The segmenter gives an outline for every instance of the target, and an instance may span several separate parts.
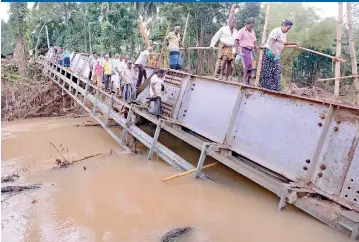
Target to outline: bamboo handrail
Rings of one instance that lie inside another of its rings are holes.
[[[348,76],[344,76],[337,78],[337,77],[322,79],[320,79],[316,80],[321,82],[323,81],[327,81],[339,79],[344,79],[355,78],[359,77],[359,75],[352,75]]]
[[[310,52],[316,54],[330,58],[337,61],[346,62],[346,61],[347,60],[343,59],[337,57],[322,53],[317,51],[302,47],[299,46],[289,45],[285,47],[290,48],[296,48]]]

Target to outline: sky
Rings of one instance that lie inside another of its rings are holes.
[[[318,11],[319,15],[323,18],[330,17],[337,17],[337,6],[338,6],[336,2],[326,2],[328,3],[320,2],[321,3],[313,2],[304,4],[315,7],[322,10]],[[9,16],[8,12],[9,8],[9,3],[0,2],[0,15],[2,20],[3,18],[6,22],[8,20]],[[32,7],[34,3],[32,2],[27,4],[30,9]]]

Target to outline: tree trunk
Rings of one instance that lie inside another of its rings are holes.
[[[16,46],[14,50],[14,58],[16,62],[20,75],[25,76],[27,75],[27,70],[28,68],[27,63],[27,59],[25,43],[24,38],[23,36],[20,36],[16,38]]]
[[[342,42],[342,26],[343,8],[343,4],[344,3],[340,2],[338,4],[338,10],[337,29],[337,33],[336,52],[336,57],[339,58],[340,58],[341,54]],[[340,61],[336,61],[335,66],[335,77],[337,78],[335,81],[334,93],[334,97],[337,98],[339,97],[340,79],[338,79],[340,76],[340,69],[341,65]]]
[[[354,39],[353,20],[352,11],[352,7],[350,2],[348,2],[347,5],[347,16],[348,28],[349,44],[349,48],[351,61],[352,69],[352,75],[357,75],[358,73],[358,68],[357,63],[355,46]],[[356,104],[359,105],[359,85],[358,76],[357,76],[353,78],[353,82],[355,91]]]

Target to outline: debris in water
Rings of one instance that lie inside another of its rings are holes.
[[[62,168],[66,168],[70,165],[74,164],[75,162],[82,161],[86,159],[87,159],[101,155],[106,154],[103,152],[96,154],[87,156],[80,159],[75,160],[71,162],[67,159],[64,156],[56,147],[53,143],[49,142],[52,147],[59,153],[62,159],[58,158],[55,160],[55,164],[59,167]],[[62,148],[61,152],[62,151],[66,149],[67,155],[68,157],[68,148],[63,147],[62,144],[59,146],[64,148]]]
[[[12,173],[14,174],[9,174],[11,175],[1,177],[1,183],[14,182],[17,178],[21,177],[17,174],[19,173]]]
[[[189,227],[185,227],[183,228],[176,228],[169,231],[162,237],[161,242],[172,242],[176,241],[179,237],[188,232],[193,228]]]
[[[26,190],[36,189],[41,188],[41,185],[43,184],[32,184],[34,185],[17,186],[7,186],[1,187],[1,193],[7,193],[16,192],[20,192]]]
[[[39,200],[33,199],[32,204],[36,204],[38,201]]]
[[[86,171],[86,167],[84,165],[83,167],[84,171]]]

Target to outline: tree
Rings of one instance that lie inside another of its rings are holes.
[[[13,44],[12,46],[13,40],[12,42],[10,27],[8,23],[7,23],[3,20],[1,20],[1,33],[2,31],[1,38],[1,54],[3,55],[7,55],[13,52]]]
[[[26,41],[27,27],[26,19],[28,14],[27,3],[21,2],[10,3],[10,10],[9,23],[11,27],[13,39],[15,40],[14,58],[16,62],[20,74],[25,76],[27,73],[27,45]]]

